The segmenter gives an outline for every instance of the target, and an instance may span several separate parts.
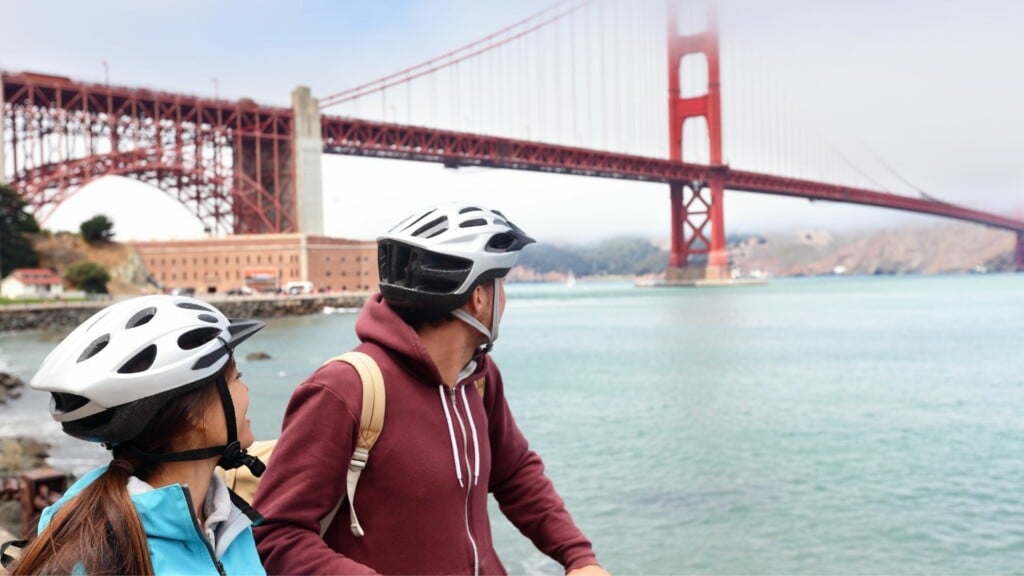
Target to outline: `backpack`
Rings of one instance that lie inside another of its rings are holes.
[[[351,351],[326,361],[324,365],[336,361],[346,362],[355,368],[359,375],[363,390],[359,433],[354,451],[351,457],[346,478],[346,489],[341,498],[331,511],[320,522],[320,532],[321,538],[330,526],[346,497],[350,504],[350,525],[353,535],[360,537],[365,534],[358,520],[354,507],[354,496],[361,472],[367,464],[369,453],[381,433],[384,418],[386,398],[382,374],[378,365],[370,356],[361,352]],[[249,469],[244,467],[225,471],[218,467],[216,471],[230,490],[246,501],[251,503],[260,479],[253,476]],[[255,442],[246,452],[255,456],[265,463],[269,463],[271,454],[277,443],[276,439]]]

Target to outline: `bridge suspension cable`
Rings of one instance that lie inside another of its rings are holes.
[[[320,108],[324,109],[378,92],[454,65],[476,56],[489,52],[573,14],[593,0],[582,0],[565,9],[561,9],[570,0],[563,0],[482,38],[433,58],[391,74],[346,90],[320,98]],[[534,22],[553,12],[558,12],[538,22]]]

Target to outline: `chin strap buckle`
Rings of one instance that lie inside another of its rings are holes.
[[[259,477],[266,471],[266,465],[258,457],[248,454],[240,445],[239,441],[234,441],[227,445],[218,463],[219,466],[225,470],[230,470],[244,466],[248,468],[254,477]]]

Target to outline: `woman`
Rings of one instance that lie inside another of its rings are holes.
[[[64,573],[113,574],[263,574],[250,528],[255,514],[242,500],[234,498],[213,471],[218,464],[228,469],[246,465],[258,476],[263,464],[244,452],[254,439],[247,416],[248,392],[231,356],[234,348],[265,325],[257,320],[230,320],[209,304],[193,298],[163,295],[138,297],[109,306],[85,321],[50,353],[31,382],[31,388],[52,393],[51,413],[70,436],[103,444],[112,451],[113,461],[78,480],[57,503],[42,512],[37,539],[25,548],[11,574]]]

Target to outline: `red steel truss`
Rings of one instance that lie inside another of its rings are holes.
[[[73,82],[68,78],[30,73],[2,74],[5,172],[10,182],[28,202],[42,223],[59,205],[91,180],[110,175],[128,176],[158,187],[188,206],[212,231],[241,233],[288,232],[296,230],[295,196],[292,157],[292,110],[263,107],[249,101],[231,102],[131,88]]]

